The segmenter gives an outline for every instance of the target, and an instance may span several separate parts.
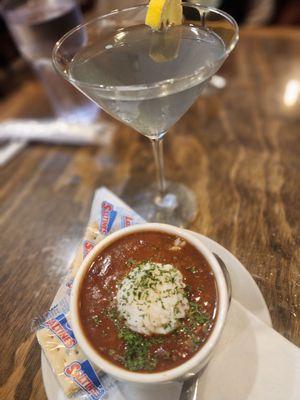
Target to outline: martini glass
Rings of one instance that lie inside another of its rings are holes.
[[[71,30],[56,44],[53,53],[54,65],[60,74],[84,94],[111,115],[150,139],[152,144],[157,172],[157,185],[141,186],[138,191],[126,196],[126,201],[148,221],[163,222],[185,227],[196,216],[197,204],[193,192],[182,183],[167,182],[164,177],[163,154],[163,139],[169,129],[190,107],[198,97],[205,85],[221,66],[238,41],[238,27],[234,19],[224,12],[213,8],[189,3],[182,3],[185,10],[193,8],[200,16],[195,20],[185,16],[182,25],[170,28],[164,32],[154,32],[144,23],[148,6],[142,5],[112,12],[94,19]]]

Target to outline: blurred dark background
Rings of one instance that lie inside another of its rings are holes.
[[[281,25],[300,26],[300,0],[220,0],[218,7],[226,11],[235,18],[240,25],[255,27],[271,25]],[[22,59],[14,43],[2,17],[0,16],[0,98],[5,96],[11,91],[15,90],[22,81],[33,74],[27,63]],[[106,12],[117,7],[124,7],[139,3],[143,3],[146,1],[106,0],[78,0],[82,10],[86,16],[95,12]],[[0,0],[0,6],[4,4],[5,0]],[[210,1],[215,4],[219,1]],[[202,2],[208,4],[208,0]],[[201,0],[197,1],[201,4]]]
[[[300,0],[226,0],[222,0],[220,7],[226,11],[236,19],[240,24],[255,25],[268,25],[272,24],[295,25],[300,24]]]

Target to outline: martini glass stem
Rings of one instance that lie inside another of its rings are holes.
[[[165,193],[166,188],[166,184],[164,176],[164,170],[163,149],[163,137],[156,139],[149,139],[151,140],[154,156],[156,168],[157,177],[158,189],[159,199],[161,199]]]

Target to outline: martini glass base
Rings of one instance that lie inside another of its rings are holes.
[[[162,197],[158,196],[157,185],[153,185],[145,188],[142,192],[136,193],[125,199],[131,207],[148,222],[152,222],[167,223],[181,227],[185,227],[196,218],[197,210],[197,205],[194,193],[184,185],[182,184],[167,181],[165,194]]]

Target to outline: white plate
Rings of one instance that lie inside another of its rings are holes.
[[[272,326],[270,315],[264,299],[257,285],[247,270],[230,252],[213,240],[197,233],[193,233],[198,236],[204,244],[208,247],[210,251],[217,254],[225,263],[228,269],[231,278],[232,286],[232,294],[234,298],[264,322],[270,326]],[[42,374],[46,393],[49,400],[64,400],[66,399],[45,357],[42,352],[41,360]],[[60,297],[60,290],[59,290],[53,301],[53,305],[56,304]]]

